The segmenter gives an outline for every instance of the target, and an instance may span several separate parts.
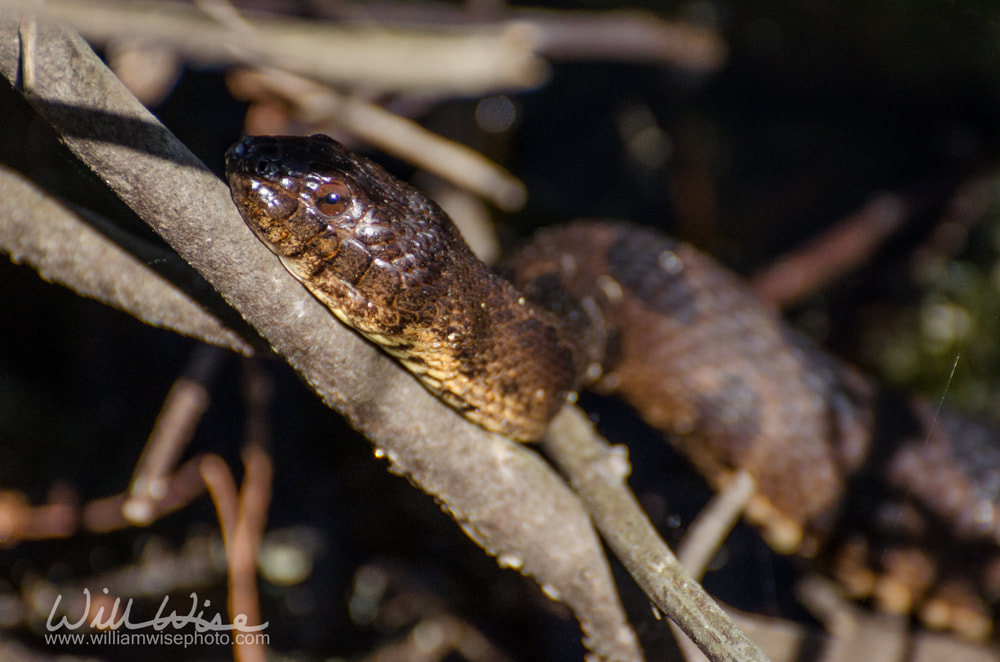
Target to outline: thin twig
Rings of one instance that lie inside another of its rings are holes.
[[[35,46],[37,35],[37,19],[33,12],[27,11],[22,17],[19,29],[19,35],[22,45],[21,67],[22,71],[22,84],[25,90],[30,91],[34,89],[35,81]]]
[[[246,23],[254,27],[256,37],[248,39],[246,30],[234,29],[232,20],[221,23],[197,8],[174,2],[146,2],[142,3],[69,0],[52,0],[38,7],[38,19],[56,19],[71,24],[93,42],[102,45],[115,38],[126,36],[173,49],[189,62],[226,66],[237,64],[274,66],[339,85],[372,89],[478,95],[494,90],[528,89],[543,83],[547,75],[547,64],[532,52],[532,43],[521,24],[500,24],[466,28],[460,31],[446,28],[363,25],[343,25],[270,16],[246,17]],[[1,0],[0,8],[23,10],[32,4],[26,0]]]
[[[616,10],[604,12],[575,10],[567,11],[526,8],[496,8],[486,13],[475,7],[457,7],[453,4],[437,3],[368,3],[325,5],[319,7],[333,17],[358,21],[381,21],[396,24],[462,26],[500,20],[521,24],[531,36],[536,54],[555,60],[599,60],[623,62],[638,62],[682,68],[697,73],[709,73],[720,69],[727,57],[727,47],[722,36],[710,28],[662,19],[654,13],[631,10]]]
[[[261,446],[250,443],[242,454],[246,471],[240,495],[238,517],[231,544],[226,547],[229,553],[229,568],[230,590],[229,607],[232,620],[244,617],[250,626],[261,624],[261,613],[257,588],[257,559],[261,541],[266,526],[267,512],[270,501],[273,470],[270,458]],[[234,651],[237,662],[264,662],[266,658],[266,649],[261,641],[252,638],[241,641],[234,638]]]
[[[229,605],[230,623],[242,623],[255,628],[261,619],[256,583],[256,561],[265,522],[267,507],[270,500],[272,468],[267,454],[258,446],[252,445],[245,450],[244,461],[246,471],[242,490],[238,494],[235,482],[225,462],[217,456],[206,456],[201,465],[202,475],[215,504],[227,556],[229,581]],[[263,662],[266,658],[266,648],[254,640],[242,644],[239,638],[233,637],[234,655],[238,662]]]
[[[694,577],[701,580],[713,556],[734,525],[739,519],[756,490],[756,486],[751,476],[745,471],[738,471],[727,487],[715,495],[690,525],[677,548],[676,554],[683,567]]]
[[[105,533],[135,525],[124,517],[123,512],[128,495],[122,494],[92,500],[80,508],[73,494],[66,498],[67,491],[54,490],[49,503],[39,506],[31,506],[21,493],[0,490],[0,544],[13,545],[25,540],[34,540],[69,537],[77,533],[81,527],[90,533]],[[183,465],[175,474],[162,478],[163,495],[153,502],[149,516],[151,521],[186,506],[204,492],[204,484],[198,472],[198,457]]]
[[[169,550],[154,537],[149,537],[137,560],[108,572],[100,573],[69,583],[55,583],[43,578],[23,582],[19,603],[22,611],[20,620],[5,619],[4,629],[19,623],[36,625],[45,621],[52,609],[58,594],[65,598],[59,605],[58,615],[67,614],[75,621],[83,610],[85,599],[83,591],[86,587],[93,591],[94,587],[109,588],[109,594],[137,599],[150,598],[160,602],[164,596],[182,589],[190,590],[216,584],[224,576],[225,562],[218,537],[196,534],[185,539],[183,549]],[[1,593],[0,601],[12,599],[12,593]]]
[[[270,413],[274,388],[271,378],[265,369],[261,360],[256,358],[245,358],[241,363],[242,368],[241,381],[245,415],[245,445],[250,446],[256,446],[266,449],[271,448],[271,420]]]
[[[815,576],[808,576],[801,579],[796,586],[796,595],[806,608],[824,625],[824,629],[839,639],[850,639],[855,637],[860,627],[860,623],[853,605],[844,598],[842,591],[828,580]]]
[[[445,6],[414,8],[404,4],[362,8],[356,22],[339,24],[262,16],[243,16],[211,5],[209,10],[168,2],[133,3],[103,0],[50,0],[38,10],[68,22],[95,43],[102,44],[123,36],[167,47],[191,62],[220,65],[245,64],[279,67],[339,85],[370,89],[469,94],[536,87],[545,80],[548,71],[544,59],[640,62],[677,67],[700,73],[716,72],[726,60],[727,50],[722,36],[709,28],[662,20],[652,13],[516,10],[496,14],[505,20],[486,22],[469,20],[471,14]],[[1,0],[0,6],[23,9],[31,5],[30,0]],[[352,16],[350,9],[341,6],[336,9],[340,17]],[[260,37],[246,39],[252,25]],[[372,18],[385,21],[373,25]]]
[[[902,225],[910,211],[909,205],[898,195],[885,192],[867,203],[862,209],[840,221],[831,228],[805,245],[780,258],[765,270],[753,276],[751,285],[760,297],[778,307],[785,307],[798,301],[854,268],[867,262],[875,251]]]
[[[416,123],[354,96],[346,96],[315,82],[275,69],[240,70],[229,76],[230,88],[240,97],[272,98],[276,96],[297,108],[298,119],[316,125],[331,124],[342,128],[369,143],[492,201],[502,209],[512,211],[522,206],[526,198],[526,188],[516,177],[478,152],[425,129]]]
[[[161,485],[162,491],[155,500],[150,501],[147,524],[188,505],[204,493],[205,485],[199,472],[199,467],[202,457],[196,456],[185,463],[171,475],[162,479]],[[131,497],[127,492],[94,500],[86,504],[82,512],[82,519],[85,530],[94,533],[105,533],[136,525],[135,523],[124,516],[126,501]]]
[[[238,515],[238,495],[235,481],[224,460],[216,455],[210,454],[202,457],[199,468],[202,477],[214,504],[223,539],[227,548],[227,557],[229,556],[228,549],[232,539]]]
[[[711,73],[722,67],[727,57],[727,47],[718,33],[708,28],[661,20],[650,14],[623,11],[598,14],[533,11],[513,16],[529,22],[536,31],[535,49],[538,54],[554,59],[575,61],[588,60],[659,63],[701,73]]]
[[[926,266],[927,260],[940,261],[954,257],[966,248],[970,230],[978,223],[988,217],[988,212],[1000,195],[997,185],[999,174],[994,171],[979,173],[964,180],[957,186],[943,206],[935,223],[934,228],[925,242],[914,252],[912,260],[916,267]]]
[[[729,485],[714,496],[689,526],[677,548],[676,555],[682,566],[696,581],[701,581],[711,559],[745,509],[756,490],[756,486],[751,476],[745,471],[739,471]],[[706,658],[690,638],[685,635],[675,623],[671,623],[671,627],[686,662],[697,662]]]
[[[629,470],[623,448],[612,448],[596,432],[585,415],[576,408],[566,407],[554,420],[542,444],[543,449],[570,481],[582,498],[605,540],[659,610],[673,620],[713,662],[732,661],[766,661],[768,657],[731,620],[684,569],[660,538],[625,483]]]
[[[238,517],[231,542],[227,546],[230,568],[230,592],[229,605],[231,617],[240,614],[251,624],[261,623],[261,616],[257,586],[257,562],[266,526],[268,507],[271,501],[273,469],[271,459],[266,450],[271,444],[271,425],[269,413],[272,403],[273,388],[269,377],[258,359],[246,359],[243,363],[242,383],[246,417],[245,445],[243,455],[245,474],[240,495]],[[243,641],[234,640],[234,651],[237,662],[263,662],[266,658],[266,648],[261,641],[251,639]]]
[[[382,647],[373,653],[363,658],[362,662],[435,662],[445,659],[450,659],[452,652],[456,652],[464,659],[480,662],[508,662],[509,658],[499,650],[480,632],[470,624],[449,614],[442,614],[420,621],[405,639]]]
[[[167,486],[169,473],[173,471],[181,455],[193,437],[196,428],[210,402],[209,387],[221,366],[223,355],[219,349],[205,345],[197,345],[189,358],[183,374],[174,384],[169,392],[145,447],[137,463],[129,486],[128,497],[123,506],[123,513],[126,519],[136,525],[148,525],[158,510],[156,502],[168,494]]]
[[[68,537],[76,532],[78,520],[78,509],[73,503],[52,503],[33,507],[23,493],[7,490],[0,490],[0,546],[12,546],[27,540],[37,540]]]

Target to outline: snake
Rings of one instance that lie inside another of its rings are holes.
[[[234,202],[247,225],[301,283],[340,320],[396,359],[433,393],[468,420],[519,442],[539,441],[553,417],[584,388],[621,397],[675,446],[715,489],[724,489],[740,471],[749,473],[758,488],[745,513],[775,550],[814,559],[853,597],[869,598],[888,611],[918,614],[925,624],[983,639],[993,632],[993,605],[1000,600],[1000,431],[913,396],[893,393],[814,345],[759,299],[738,276],[687,243],[625,221],[581,220],[542,229],[494,272],[475,256],[448,215],[425,194],[327,136],[246,136],[226,152],[226,174]]]

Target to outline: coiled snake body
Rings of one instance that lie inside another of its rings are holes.
[[[714,486],[724,487],[737,470],[747,470],[759,488],[747,513],[777,550],[821,557],[854,595],[874,595],[884,607],[896,610],[918,609],[929,623],[981,636],[991,630],[990,604],[1000,598],[1000,434],[912,399],[897,399],[812,346],[787,327],[733,275],[689,246],[628,223],[579,222],[541,232],[506,263],[506,280],[490,271],[470,251],[447,215],[424,195],[326,137],[247,137],[227,152],[227,174],[235,202],[247,223],[292,274],[343,321],[396,357],[433,392],[471,421],[520,441],[537,440],[558,410],[584,386],[626,398],[649,423],[670,433],[670,438]]]

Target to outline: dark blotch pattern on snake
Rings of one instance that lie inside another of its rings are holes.
[[[1000,598],[1000,434],[915,399],[896,398],[809,344],[766,307],[732,274],[688,245],[628,223],[587,221],[545,230],[507,260],[502,279],[473,256],[448,216],[426,196],[325,136],[308,137],[247,137],[227,153],[227,173],[234,200],[248,225],[294,275],[339,318],[395,357],[433,392],[473,422],[519,441],[538,440],[562,405],[584,387],[625,397],[647,422],[661,429],[715,487],[724,488],[738,470],[748,470],[759,489],[747,513],[777,550],[818,557],[854,596],[873,595],[883,607],[897,611],[918,610],[928,623],[982,636],[993,626],[990,605]]]

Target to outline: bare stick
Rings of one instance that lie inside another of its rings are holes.
[[[585,415],[576,408],[566,407],[554,420],[543,442],[543,447],[584,500],[591,515],[608,544],[657,607],[677,624],[713,662],[764,661],[768,659],[758,646],[745,635],[684,569],[660,538],[625,483],[629,470],[624,448],[611,448],[596,432]]]
[[[0,538],[4,545],[14,545],[21,541],[68,537],[77,533],[82,525],[84,530],[94,533],[105,533],[135,525],[123,517],[123,507],[128,495],[122,494],[96,499],[80,507],[73,493],[67,496],[67,490],[54,490],[50,503],[33,507],[21,493],[10,491],[0,491]],[[184,507],[204,492],[204,484],[197,469],[199,457],[183,465],[176,473],[163,479],[164,494],[154,502],[150,515],[151,521]]]
[[[234,619],[240,615],[245,616],[247,624],[254,625],[262,623],[257,586],[257,558],[267,519],[267,511],[271,496],[271,486],[273,470],[270,458],[260,445],[250,443],[245,450],[243,456],[246,472],[240,495],[238,516],[229,551],[230,595],[230,616]],[[234,641],[237,662],[265,662],[266,650],[262,643],[250,639],[243,642]]]
[[[768,268],[753,277],[751,285],[760,297],[778,307],[783,307],[794,303],[859,265],[866,263],[874,252],[903,222],[910,211],[909,207],[899,195],[887,193],[876,197],[854,214],[840,221],[830,229],[807,244],[780,258]]]
[[[716,494],[690,525],[677,548],[677,556],[682,565],[691,575],[700,580],[703,576],[712,557],[732,528],[739,519],[756,490],[756,486],[751,476],[745,471],[739,471],[725,489]]]
[[[204,493],[205,487],[198,468],[203,457],[197,456],[183,464],[175,473],[162,479],[162,491],[156,499],[150,501],[147,524],[186,506]],[[126,501],[131,497],[128,493],[92,500],[84,507],[82,515],[84,529],[94,533],[104,533],[136,525],[133,521],[127,520],[124,514]]]
[[[727,57],[727,49],[722,38],[715,31],[678,22],[663,21],[650,14],[638,12],[610,12],[601,14],[578,12],[570,13],[544,12],[539,11],[513,15],[528,22],[537,30],[536,52],[553,59],[572,60],[599,60],[641,62],[654,62],[708,74],[722,67]]]
[[[149,324],[162,327],[246,354],[253,353],[250,344],[226,326],[180,287],[154,271],[147,263],[152,257],[139,242],[131,241],[108,223],[92,217],[87,218],[59,203],[17,172],[0,165],[0,196],[3,212],[0,216],[0,251],[8,253],[14,261],[29,265],[50,281],[69,287],[78,293],[124,311]]]
[[[223,539],[226,543],[228,556],[228,547],[232,539],[238,516],[238,495],[235,481],[224,460],[217,455],[209,454],[202,458],[199,467],[204,482],[207,487],[216,511]]]
[[[238,72],[230,77],[230,86],[242,96],[260,95],[262,91],[296,105],[302,120],[314,123],[332,123],[361,138],[367,142],[450,181],[461,188],[467,189],[491,200],[501,208],[510,211],[520,208],[526,200],[525,186],[506,170],[474,150],[425,129],[416,123],[356,97],[349,97],[309,80],[273,69]]]
[[[433,662],[448,658],[453,651],[459,653],[462,658],[482,662],[510,662],[509,658],[496,648],[489,639],[467,622],[448,614],[442,614],[425,619],[416,624],[406,639],[386,645],[364,658],[362,662]]]
[[[711,501],[705,506],[688,528],[677,549],[678,560],[688,573],[698,581],[701,581],[712,557],[743,512],[756,490],[756,486],[751,476],[745,471],[739,471],[725,489],[715,495]],[[671,623],[671,628],[684,657],[687,662],[697,662],[706,658],[675,623]]]
[[[38,18],[68,22],[95,43],[103,44],[116,37],[142,38],[152,44],[168,46],[193,63],[221,65],[244,64],[273,66],[340,85],[372,89],[476,95],[499,89],[527,89],[543,83],[547,74],[547,65],[532,52],[532,43],[522,24],[503,24],[467,27],[459,31],[428,26],[413,28],[366,25],[345,25],[268,16],[245,20],[255,28],[252,40],[231,21],[223,23],[195,8],[174,2],[131,3],[72,0],[54,0],[37,6]],[[0,8],[24,10],[35,5],[26,0],[1,0]]]
[[[149,524],[157,511],[156,502],[168,495],[167,484],[168,476],[192,438],[196,428],[208,406],[210,398],[208,387],[220,368],[222,356],[218,349],[199,344],[193,351],[182,376],[175,382],[167,396],[162,409],[134,471],[128,492],[128,498],[123,506],[123,514],[128,521],[140,526]]]
[[[275,66],[339,85],[368,89],[478,95],[494,91],[532,88],[544,82],[548,69],[543,59],[643,62],[677,67],[700,73],[717,71],[725,61],[728,52],[721,36],[709,29],[661,19],[651,13],[615,11],[610,12],[556,11],[506,11],[495,22],[469,22],[470,14],[445,6],[412,8],[404,4],[362,8],[356,22],[339,24],[262,16],[244,16],[212,6],[195,8],[172,2],[146,2],[139,5],[117,1],[49,0],[37,10],[70,23],[94,43],[103,44],[123,36],[170,49],[191,62],[220,65],[245,64]],[[31,5],[30,0],[0,0],[0,6],[24,9]],[[246,39],[250,27],[258,30],[259,38]],[[338,15],[351,16],[350,8],[339,7]],[[389,19],[381,25],[372,24],[372,18]]]
[[[616,10],[604,12],[575,10],[569,11],[492,7],[490,11],[480,11],[480,7],[457,7],[453,4],[435,3],[382,3],[361,5],[344,3],[335,5],[329,12],[338,18],[362,21],[385,21],[397,24],[428,25],[465,25],[490,21],[518,22],[531,32],[535,53],[548,58],[566,60],[599,60],[648,63],[676,67],[699,73],[709,73],[722,67],[728,55],[724,39],[715,31],[708,28],[664,19],[653,13],[634,10]]]
[[[67,537],[77,532],[78,508],[70,503],[53,503],[33,507],[22,493],[3,489],[0,493],[0,539],[4,546],[11,546],[26,540],[36,540]]]
[[[260,446],[252,445],[245,450],[244,461],[246,471],[242,490],[237,494],[235,481],[224,461],[217,456],[207,456],[201,464],[202,475],[215,504],[228,560],[230,622],[236,623],[242,622],[252,627],[260,624],[261,617],[256,584],[256,561],[270,499],[272,470],[270,460]],[[239,642],[239,638],[233,638],[234,654],[237,662],[263,662],[266,658],[266,651],[262,644]]]

